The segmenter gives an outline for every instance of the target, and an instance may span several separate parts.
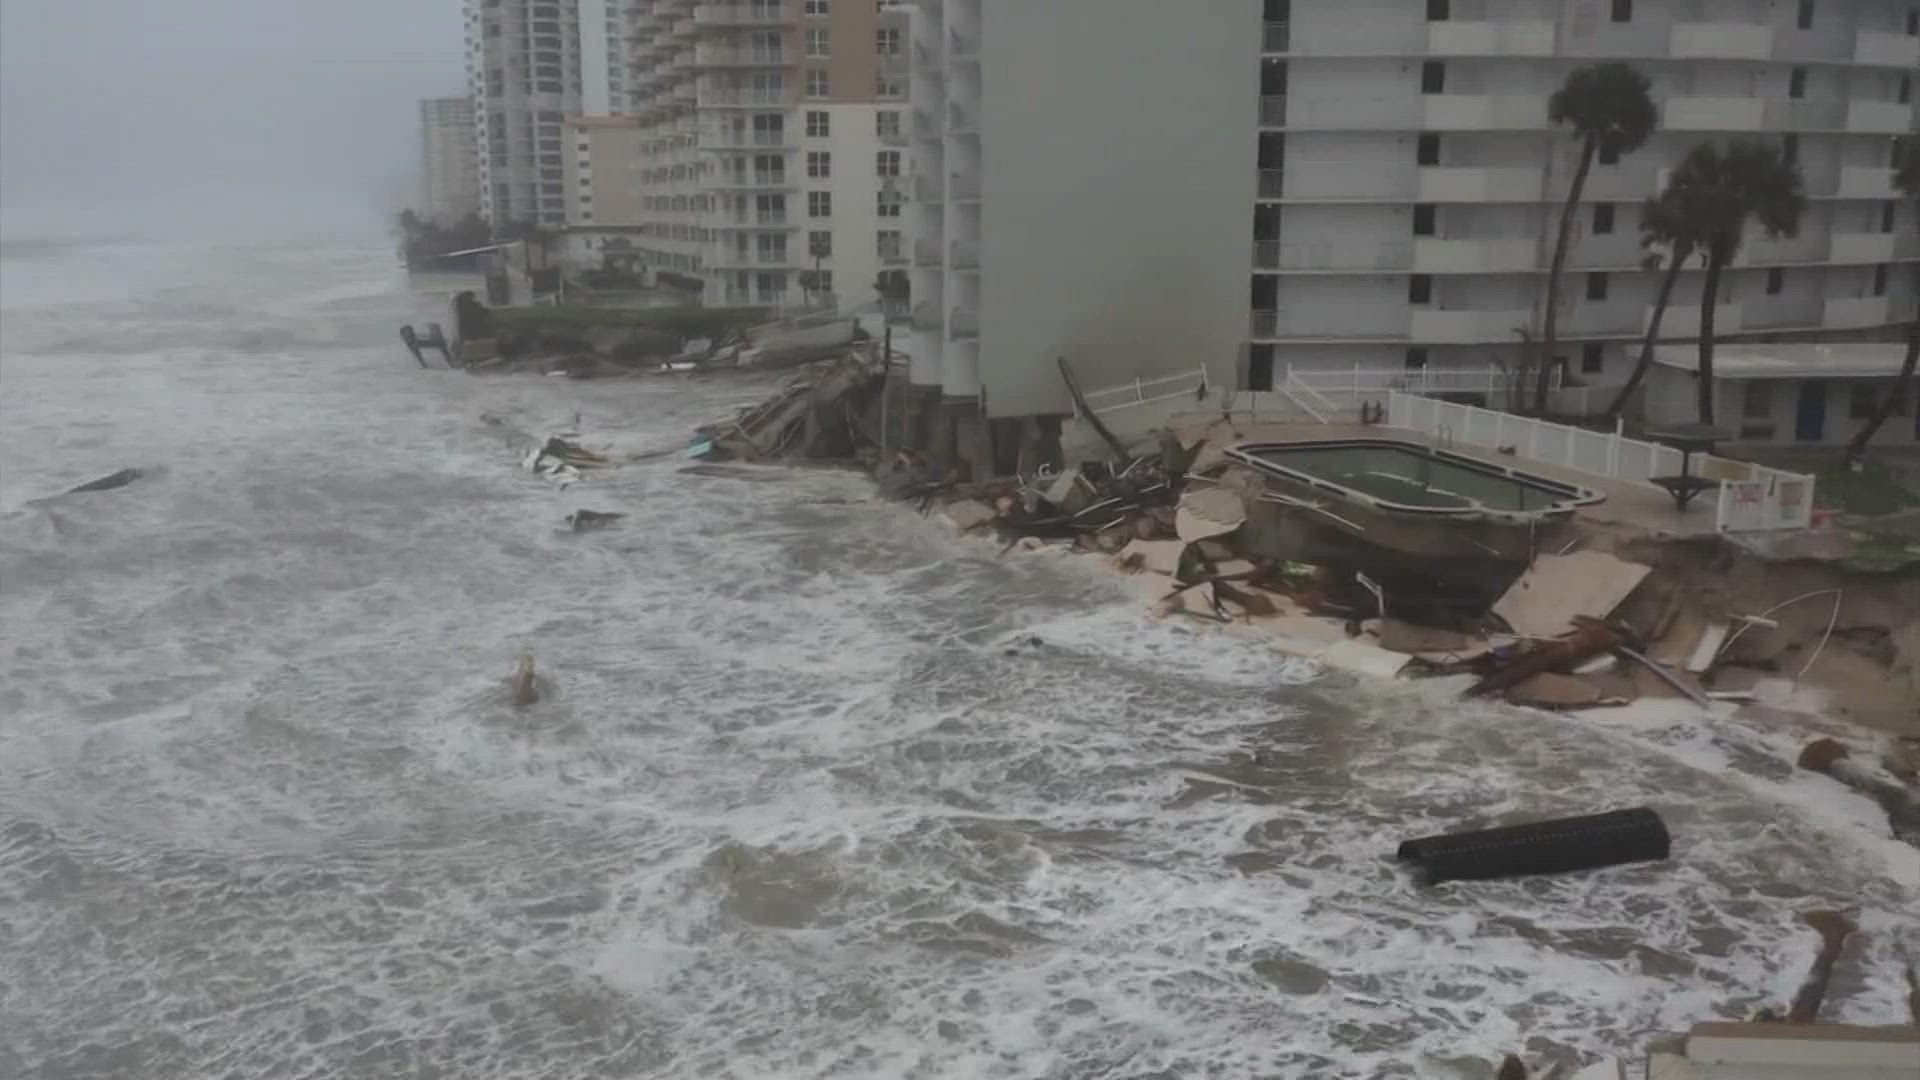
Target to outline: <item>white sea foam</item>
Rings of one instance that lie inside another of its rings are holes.
[[[211,1075],[795,1077],[1482,1076],[1488,1059],[1531,1040],[1595,1052],[1633,1048],[1646,1032],[1782,1003],[1810,955],[1796,913],[1830,903],[1858,909],[1868,940],[1840,1013],[1865,1022],[1898,1017],[1897,958],[1917,948],[1911,855],[1876,838],[1862,802],[1820,778],[1777,771],[1779,739],[1736,721],[1638,709],[1560,718],[1459,701],[1443,687],[1321,676],[1255,642],[1146,619],[1129,587],[1087,559],[1019,557],[874,499],[857,477],[801,471],[772,484],[684,474],[677,455],[583,474],[564,493],[516,467],[528,433],[576,430],[589,449],[656,450],[758,391],[730,383],[485,379],[417,369],[391,338],[398,323],[442,317],[434,305],[379,294],[391,256],[376,248],[295,256],[173,251],[176,278],[102,281],[99,306],[9,304],[1,416],[0,673],[0,971],[0,1071],[187,1077]],[[1637,803],[1657,805],[1675,829],[1673,861],[1566,878],[1417,888],[1390,858],[1407,835]],[[127,465],[165,466],[150,482],[28,509],[28,500]],[[522,651],[536,657],[544,700],[517,711],[505,683]],[[574,535],[562,523],[579,508],[627,512],[613,528]],[[131,348],[145,311],[164,331],[158,350]],[[244,344],[232,329],[271,337],[290,320],[297,345]],[[108,274],[114,259],[83,251],[70,275]]]

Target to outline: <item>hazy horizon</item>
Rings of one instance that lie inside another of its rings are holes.
[[[324,4],[268,0],[0,0],[0,203],[12,221],[48,222],[85,215],[165,224],[227,219],[378,220],[412,201],[417,180],[417,100],[463,93],[461,0],[329,0]]]

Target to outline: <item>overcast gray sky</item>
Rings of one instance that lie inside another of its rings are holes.
[[[308,206],[329,216],[347,206],[383,212],[406,197],[414,166],[417,98],[463,92],[461,0],[0,0],[0,205],[198,212],[219,204]]]

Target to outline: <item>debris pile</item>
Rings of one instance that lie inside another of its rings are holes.
[[[881,451],[888,366],[873,349],[844,350],[836,359],[813,363],[789,378],[767,400],[741,410],[735,417],[699,428],[688,455],[704,459],[734,459],[748,461],[811,460],[870,461]]]

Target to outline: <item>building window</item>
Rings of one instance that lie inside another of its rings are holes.
[[[882,138],[898,138],[901,133],[901,113],[896,110],[881,110],[876,113],[876,134]]]
[[[1431,302],[1432,286],[1432,276],[1427,274],[1414,274],[1409,279],[1409,303],[1416,305],[1424,305]]]
[[[813,273],[811,280],[814,292],[820,294],[831,294],[833,290],[833,271],[823,269]]]
[[[826,69],[809,68],[805,74],[805,97],[813,99],[823,99],[829,96],[829,75]]]
[[[1814,0],[1799,0],[1798,9],[1797,25],[1799,29],[1810,29],[1813,24],[1814,11],[1815,5]]]
[[[1856,420],[1870,419],[1876,411],[1879,404],[1880,396],[1877,386],[1870,382],[1864,385],[1855,385],[1850,388],[1848,408],[1849,419]]]
[[[1596,235],[1608,235],[1614,233],[1616,209],[1614,203],[1597,203],[1593,209],[1593,217],[1592,232]]]
[[[810,217],[817,218],[831,217],[832,207],[831,192],[820,191],[808,192],[808,212]]]
[[[1887,264],[1879,264],[1874,267],[1872,295],[1877,296],[1886,296],[1888,282],[1889,268]]]
[[[1795,67],[1790,70],[1789,85],[1789,98],[1799,99],[1805,97],[1807,70],[1803,67]]]
[[[1783,291],[1784,275],[1782,268],[1768,268],[1765,289],[1767,295],[1777,295]]]
[[[1758,381],[1749,381],[1743,385],[1742,418],[1746,420],[1769,420],[1772,414],[1772,383]],[[1772,429],[1768,428],[1766,433],[1770,436]]]
[[[1412,230],[1415,236],[1434,236],[1436,232],[1436,207],[1432,204],[1417,204],[1414,208]]]
[[[830,230],[809,231],[808,250],[810,257],[817,259],[826,259],[832,257],[833,247],[833,234]]]
[[[899,151],[886,150],[877,152],[876,157],[876,175],[885,178],[898,178],[901,174],[902,156]]]
[[[1612,0],[1611,9],[1611,21],[1618,23],[1625,23],[1632,21],[1633,9],[1632,0]]]
[[[1427,0],[1426,15],[1428,21],[1448,21],[1450,17],[1450,0]]]
[[[1586,298],[1591,301],[1606,300],[1608,293],[1608,274],[1604,272],[1591,272],[1587,275],[1586,284]]]
[[[1912,80],[1910,76],[1903,74],[1898,78],[1896,93],[1896,102],[1903,104],[1910,104],[1912,92]]]
[[[1418,164],[1422,166],[1434,166],[1439,164],[1440,158],[1440,135],[1436,133],[1425,133],[1418,136],[1416,156]]]
[[[1894,231],[1896,212],[1896,204],[1890,201],[1883,203],[1880,218],[1880,232],[1885,233],[1890,233]]]
[[[805,56],[812,58],[826,58],[830,56],[830,35],[828,27],[810,28],[805,31]]]
[[[898,100],[906,98],[906,86],[904,81],[897,77],[881,73],[876,76],[876,96],[882,99]]]
[[[1418,370],[1423,369],[1427,366],[1428,358],[1428,352],[1425,346],[1412,346],[1406,349],[1404,360],[1404,367],[1408,370]]]
[[[1789,133],[1782,136],[1782,159],[1783,163],[1791,165],[1797,162],[1798,152],[1798,134]]]
[[[891,260],[900,258],[902,251],[902,233],[895,230],[881,230],[876,233],[878,255],[883,259]]]
[[[1604,365],[1604,347],[1602,343],[1591,342],[1582,344],[1581,363],[1581,374],[1597,374],[1603,371]]]
[[[816,16],[822,17],[830,15],[830,0],[805,0],[804,7],[804,14],[808,16]]]
[[[1444,92],[1445,82],[1445,63],[1440,61],[1427,61],[1422,64],[1421,75],[1421,88],[1423,94],[1439,94]]]
[[[887,218],[899,218],[902,213],[902,200],[897,192],[882,190],[877,193],[876,212],[878,217]]]
[[[876,33],[876,47],[878,55],[885,57],[898,57],[902,51],[902,38],[901,31],[897,28],[888,27],[879,29]]]
[[[824,111],[809,111],[806,115],[806,133],[808,137],[824,138],[830,135],[830,114]]]
[[[809,151],[806,156],[807,170],[807,177],[817,179],[825,179],[831,177],[831,153],[824,151]]]

